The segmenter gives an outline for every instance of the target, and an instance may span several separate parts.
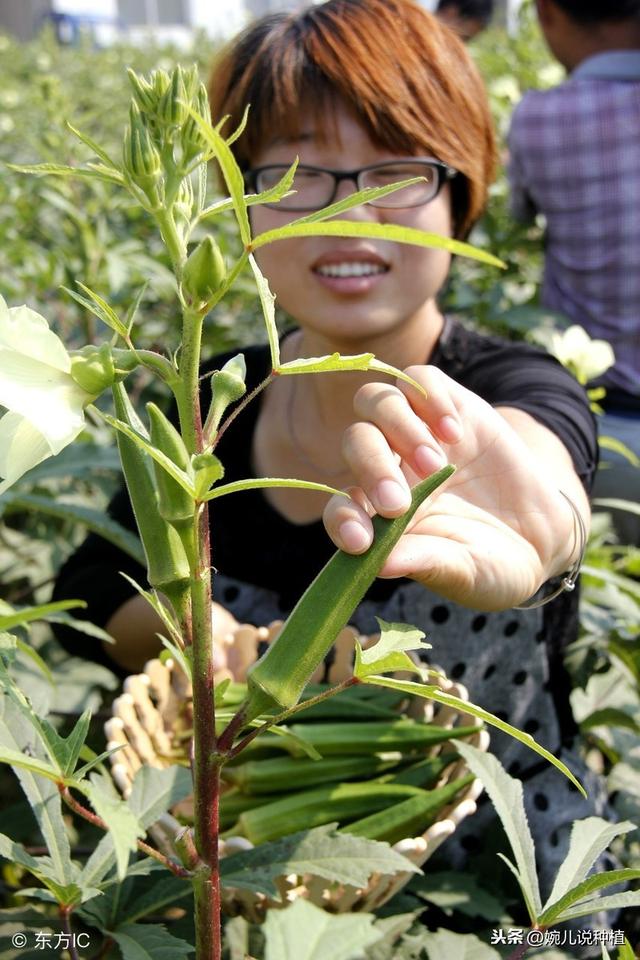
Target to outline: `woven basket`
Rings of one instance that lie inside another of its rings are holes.
[[[188,733],[192,726],[190,685],[181,668],[171,660],[165,662],[155,659],[147,663],[142,674],[129,676],[124,682],[124,693],[113,702],[113,716],[104,724],[108,748],[122,746],[111,758],[113,779],[124,796],[129,794],[135,773],[143,766],[165,767],[186,756]],[[404,886],[413,873],[407,872],[391,876],[373,875],[365,888],[349,887],[310,875],[281,877],[278,883],[280,900],[240,889],[224,888],[222,905],[229,915],[242,915],[252,922],[261,922],[268,908],[281,908],[301,896],[331,912],[370,911],[382,905]],[[476,779],[461,793],[456,801],[440,811],[438,818],[422,835],[401,840],[393,847],[413,864],[421,866],[466,816],[474,812],[481,785]],[[227,650],[215,679],[245,680],[247,669],[264,646],[276,636],[282,623],[276,621],[268,628],[244,625],[227,638]],[[477,731],[465,740],[484,751],[490,739],[475,718],[443,705],[413,698],[409,711],[442,727],[479,726]],[[376,641],[378,637],[361,637],[352,627],[345,627],[336,641],[331,667],[323,668],[311,680],[337,682],[351,675],[355,639],[365,647]],[[157,822],[150,830],[156,842],[168,855],[174,855],[173,839],[183,826],[176,817],[189,818],[192,811],[191,801],[187,800]],[[252,848],[252,844],[243,837],[232,837],[220,842],[221,856]],[[429,681],[439,685],[441,689],[462,699],[468,699],[465,688],[441,675]],[[461,759],[446,769],[439,782],[439,787],[469,771]],[[430,748],[424,756],[435,756],[448,747],[443,743]]]

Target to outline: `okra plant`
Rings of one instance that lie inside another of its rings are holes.
[[[496,265],[494,257],[460,242],[393,225],[381,226],[339,219],[341,212],[405,185],[364,190],[277,230],[254,236],[248,212],[252,204],[277,203],[292,187],[296,163],[275,187],[259,195],[245,195],[243,178],[229,145],[241,133],[211,122],[206,92],[195,67],[168,72],[157,70],[147,78],[129,72],[133,94],[120,158],[112,157],[90,138],[74,130],[94,156],[82,168],[51,164],[17,169],[40,176],[97,178],[125,192],[156,223],[173,265],[182,329],[176,352],[161,354],[133,341],[132,328],[140,295],[123,318],[104,298],[80,282],[71,295],[110,330],[110,340],[69,353],[44,319],[26,307],[0,306],[0,342],[16,373],[3,364],[0,401],[8,411],[1,420],[0,495],[34,465],[73,442],[82,430],[85,416],[101,419],[113,428],[146,560],[150,590],[138,588],[164,621],[166,647],[190,675],[193,691],[193,737],[191,778],[187,786],[180,770],[162,778],[159,771],[143,771],[127,802],[118,797],[108,777],[99,773],[100,755],[78,767],[90,719],[85,713],[65,740],[35,710],[11,679],[10,658],[19,642],[10,631],[32,618],[59,611],[60,605],[26,612],[0,611],[0,676],[10,710],[35,733],[37,748],[27,755],[14,728],[5,724],[0,745],[0,760],[15,766],[32,803],[47,806],[46,838],[52,857],[36,859],[6,837],[0,837],[0,853],[15,859],[40,880],[59,909],[67,930],[76,909],[101,914],[92,901],[118,878],[126,877],[131,853],[137,848],[194,887],[197,960],[220,960],[219,803],[221,769],[257,735],[327,695],[301,699],[312,676],[421,502],[452,474],[448,466],[414,488],[412,506],[403,517],[390,521],[378,518],[373,546],[360,558],[337,553],[300,600],[277,640],[249,672],[247,699],[234,711],[216,709],[222,700],[214,687],[214,657],[211,617],[212,590],[208,506],[212,500],[254,487],[293,486],[336,493],[323,485],[288,479],[269,478],[223,483],[224,467],[216,455],[217,440],[243,406],[277,377],[356,369],[407,377],[368,354],[348,357],[337,355],[281,363],[272,295],[254,257],[255,250],[286,237],[318,235],[383,237],[398,242],[440,247]],[[246,393],[243,358],[240,354],[213,375],[210,409],[201,411],[199,383],[203,326],[246,267],[253,271],[271,352],[271,374],[250,397]],[[569,771],[531,739],[480,708],[457,699],[423,677],[414,682],[384,676],[398,670],[417,671],[406,650],[421,645],[421,635],[387,632],[372,650],[355,649],[354,676],[335,690],[365,682],[453,705],[518,737],[573,778]],[[168,854],[142,839],[154,818],[188,790],[194,790],[194,829],[185,831]],[[82,869],[72,862],[55,791],[72,810],[102,829],[113,828]],[[127,378],[140,367],[159,380],[175,401],[180,421],[176,427],[154,403],[137,411],[127,390]],[[193,242],[216,218],[230,211],[234,213],[243,251],[236,263],[226,264],[212,234]],[[207,205],[207,177],[213,163],[229,195]],[[407,862],[388,849],[387,872],[407,871]],[[114,413],[105,413],[94,401],[111,389]],[[376,844],[368,873],[380,870],[380,853]],[[182,956],[189,947],[173,942],[171,955]]]

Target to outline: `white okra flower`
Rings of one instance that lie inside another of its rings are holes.
[[[0,403],[7,411],[0,418],[0,489],[0,496],[27,471],[50,456],[56,455],[76,438],[84,427],[84,407],[96,397],[80,387],[71,374],[72,360],[64,345],[43,317],[25,305],[10,308],[0,296]]]

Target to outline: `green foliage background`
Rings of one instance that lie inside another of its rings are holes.
[[[145,326],[145,341],[169,346],[177,340],[175,293],[159,239],[148,221],[108,184],[95,181],[29,177],[7,170],[4,163],[81,162],[89,153],[65,126],[67,119],[114,152],[119,151],[129,98],[126,67],[142,71],[197,61],[204,77],[212,52],[209,41],[199,36],[188,54],[169,49],[83,46],[65,49],[46,33],[26,45],[0,35],[0,291],[11,306],[26,302],[47,317],[69,347],[101,339],[96,323],[61,287],[75,288],[76,277],[125,310],[148,280],[136,323]],[[640,824],[640,551],[616,543],[605,514],[595,516],[581,600],[582,639],[567,653],[574,684],[572,704],[582,732],[582,748],[590,763],[605,775],[619,816]],[[0,500],[0,599],[15,606],[46,602],[58,566],[87,532],[72,516],[75,505],[103,509],[118,482],[118,461],[105,431],[91,425],[80,443],[26,477],[13,495]],[[442,302],[473,325],[519,338],[541,324],[563,322],[540,309],[537,301],[542,261],[542,225],[522,228],[509,219],[507,182],[501,170],[491,193],[490,208],[469,239],[505,260],[508,268],[498,279],[494,270],[474,261],[457,261]],[[437,946],[411,931],[411,922],[427,902],[441,925],[473,939],[472,930],[496,926],[512,905],[508,894],[469,875],[419,879],[385,911],[386,935],[367,954],[370,958],[436,956]],[[103,749],[101,725],[120,683],[107,669],[65,656],[45,626],[36,624],[25,637],[47,662],[53,683],[22,653],[18,658],[15,675],[38,709],[49,714],[63,732],[87,706],[93,710],[95,750]],[[472,49],[487,83],[499,135],[504,139],[512,109],[528,86],[549,86],[561,80],[561,69],[551,60],[537,30],[530,5],[524,5],[520,32],[512,39],[499,30],[486,31]],[[252,279],[245,275],[206,329],[207,353],[263,336]],[[14,779],[1,768],[3,832],[27,843],[40,844],[35,825]],[[6,911],[0,915],[0,933],[26,910],[18,892],[26,880],[19,866],[3,864],[0,882]],[[243,956],[258,936],[234,921],[229,930],[230,957]],[[640,866],[639,829],[621,840],[616,852],[624,866]],[[68,505],[67,516],[53,517],[24,499],[34,496]],[[73,838],[78,851],[90,849],[97,839],[91,829],[73,822]],[[231,220],[217,236],[222,252],[236,254]],[[473,940],[474,957],[498,956]],[[460,956],[458,944],[449,941],[438,948]],[[405,932],[400,954],[394,935]],[[142,394],[150,388],[142,377],[137,387]],[[44,930],[46,917],[34,919]]]

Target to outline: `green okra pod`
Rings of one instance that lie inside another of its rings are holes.
[[[153,461],[160,516],[176,528],[190,527],[195,513],[195,501],[179,483],[157,462]],[[180,433],[155,403],[149,402],[146,407],[149,418],[150,437],[153,444],[184,472],[190,472],[190,459]]]
[[[312,746],[323,756],[361,755],[400,751],[404,754],[424,751],[434,745],[453,739],[463,738],[478,732],[476,726],[465,726],[446,728],[406,718],[399,718],[394,720],[345,723],[316,723],[287,725],[289,732]],[[282,749],[298,752],[300,748],[296,746],[294,740],[267,734],[261,738],[263,746],[275,747],[278,740]]]
[[[401,800],[424,793],[420,788],[404,785],[381,784],[373,782],[355,782],[334,784],[308,791],[295,792],[291,795],[243,812],[228,833],[244,836],[255,844],[263,843],[286,835],[334,821],[343,822],[362,816],[366,812],[383,808]]]
[[[223,775],[224,779],[238,787],[242,792],[257,794],[289,792],[321,784],[370,777],[397,766],[400,758],[392,760],[382,759],[374,755],[342,756],[316,760],[308,758],[280,757],[261,760],[251,760],[237,766],[225,766]]]
[[[344,832],[370,839],[395,843],[405,838],[421,834],[434,822],[444,807],[454,801],[459,792],[474,780],[474,775],[470,774],[438,788],[422,792],[340,828]]]
[[[188,583],[190,575],[189,565],[183,545],[177,532],[159,513],[157,495],[151,472],[150,457],[129,438],[118,432],[117,441],[125,478],[138,528],[147,559],[149,584],[172,598],[175,591],[182,592]],[[116,415],[121,421],[136,429],[136,418],[123,384],[117,382],[112,388]]]
[[[357,556],[338,550],[304,593],[287,620],[281,632],[265,653],[249,670],[247,676],[249,695],[243,712],[247,720],[278,708],[287,709],[297,704],[312,674],[327,654],[339,632],[346,624],[421,504],[454,472],[455,467],[448,465],[421,482],[413,489],[411,505],[402,516],[392,519],[377,516],[373,519],[374,533],[373,543],[365,553]]]
[[[446,769],[454,762],[460,759],[459,754],[452,752],[446,752],[434,757],[427,757],[397,772],[388,774],[378,778],[383,782],[401,784],[408,784],[426,789],[432,789]]]

